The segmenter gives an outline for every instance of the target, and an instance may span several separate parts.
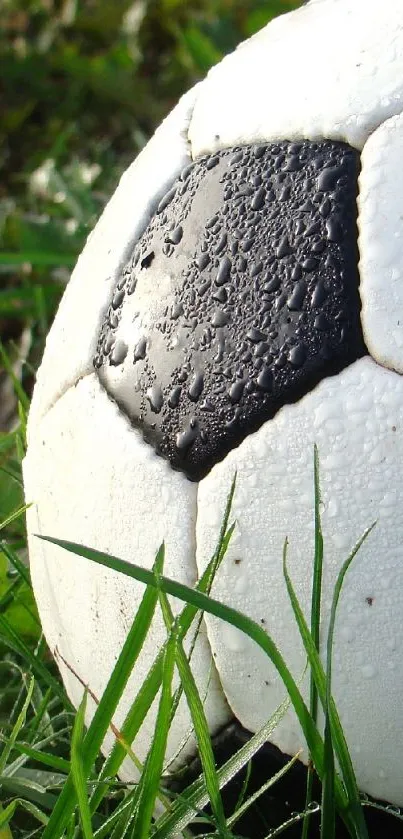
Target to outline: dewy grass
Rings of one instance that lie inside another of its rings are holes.
[[[338,599],[344,578],[350,564],[371,529],[365,532],[342,567],[336,586],[332,608],[327,649],[327,674],[323,668],[318,652],[323,544],[320,517],[320,503],[318,457],[315,450],[315,551],[312,600],[311,629],[307,624],[291,582],[286,563],[287,541],[284,547],[283,565],[285,579],[298,628],[305,646],[311,670],[311,685],[310,708],[306,706],[299,689],[278,649],[262,627],[246,616],[211,597],[208,593],[214,562],[207,578],[203,578],[198,588],[191,589],[162,575],[160,569],[151,571],[83,546],[49,537],[41,537],[78,555],[125,574],[146,584],[158,593],[168,629],[168,645],[172,644],[172,632],[175,633],[174,655],[191,710],[215,822],[220,836],[229,836],[220,801],[219,790],[222,780],[212,761],[210,748],[206,744],[207,723],[200,711],[202,707],[181,642],[198,610],[211,613],[235,626],[255,641],[270,658],[282,678],[303,730],[315,769],[324,783],[321,813],[323,839],[329,839],[334,833],[336,808],[346,825],[352,838],[367,839],[368,836],[350,756],[330,690],[332,641]],[[75,807],[73,789],[66,786],[44,833],[44,839],[61,835]],[[163,681],[166,648],[157,657],[146,681],[148,690],[148,707],[155,697]],[[163,838],[169,836],[179,823],[173,825],[168,814],[157,821],[150,835]],[[182,613],[174,620],[168,606],[167,593],[187,602]],[[325,741],[318,730],[316,719],[318,698],[325,712]],[[127,740],[131,743],[142,721],[145,701],[137,725],[130,719],[130,733]],[[188,820],[189,812],[185,818],[178,806],[176,815],[182,827]],[[113,765],[113,770],[117,771],[125,752],[125,748]],[[91,809],[94,814],[94,804],[99,802],[101,793],[95,793]],[[334,751],[341,771],[336,772],[334,766]],[[309,811],[308,807],[303,817],[308,825]],[[193,800],[192,807],[201,807],[200,803]],[[230,504],[227,504],[226,517],[228,522]],[[186,800],[186,794],[181,796],[181,801]],[[88,755],[87,767],[91,763]]]
[[[321,530],[318,457],[315,451],[315,553],[310,627],[303,615],[287,569],[287,543],[284,549],[284,573],[297,623],[305,645],[311,673],[310,703],[307,707],[278,650],[262,628],[209,596],[216,571],[223,559],[234,527],[228,524],[235,481],[231,489],[216,551],[195,590],[162,577],[164,550],[159,551],[153,571],[126,565],[119,560],[67,542],[68,549],[147,583],[143,601],[113,674],[86,733],[84,729],[84,703],[76,714],[74,727],[70,726],[71,705],[53,671],[42,640],[34,651],[9,621],[7,605],[20,591],[15,579],[29,585],[29,576],[16,551],[5,539],[0,546],[17,573],[1,600],[6,613],[0,614],[0,641],[34,678],[21,676],[8,726],[0,739],[0,794],[0,838],[15,839],[9,824],[26,816],[28,826],[37,825],[41,839],[161,839],[187,833],[187,827],[196,817],[221,837],[235,837],[237,821],[268,787],[274,785],[293,763],[296,757],[248,799],[246,786],[233,814],[224,818],[220,791],[241,768],[246,766],[293,702],[303,726],[314,764],[323,782],[322,805],[307,800],[307,807],[270,832],[270,839],[285,834],[291,826],[300,823],[309,838],[310,816],[320,808],[323,839],[334,836],[335,808],[342,815],[352,838],[367,839],[361,804],[383,810],[382,806],[359,796],[346,743],[331,695],[331,654],[338,599],[347,570],[370,527],[343,565],[335,586],[328,633],[326,671],[318,656],[323,545]],[[218,770],[214,765],[202,700],[194,682],[191,666],[193,640],[186,656],[182,643],[190,630],[197,630],[202,612],[208,610],[252,636],[273,660],[285,682],[285,700],[269,722]],[[182,688],[189,703],[204,774],[169,802],[163,791],[164,752],[167,734],[177,703],[171,681],[174,667],[178,669]],[[119,731],[113,725],[113,715],[147,633],[158,601],[166,620],[167,640],[161,650],[156,650],[156,658]],[[125,785],[115,780],[123,760],[134,756],[131,746],[150,706],[160,693],[157,729],[138,784]],[[99,765],[99,749],[109,725],[117,738],[109,757]],[[173,618],[166,594],[180,596],[185,602],[180,614]],[[320,701],[325,717],[324,739],[316,726],[316,713]],[[152,822],[157,797],[165,810]],[[207,817],[202,811],[209,800],[213,805],[212,816]],[[7,514],[12,527],[20,520]],[[2,451],[8,451],[8,443],[2,438]],[[388,809],[401,818],[399,811]]]

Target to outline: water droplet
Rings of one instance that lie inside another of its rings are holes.
[[[341,241],[343,236],[343,232],[342,227],[339,220],[336,216],[331,216],[327,219],[326,224],[327,236],[328,240],[332,242],[337,243]]]
[[[183,314],[184,310],[183,307],[183,303],[180,301],[176,301],[173,305],[171,311],[171,319],[176,320],[179,316]]]
[[[227,245],[227,240],[228,238],[227,233],[223,233],[215,249],[215,253],[218,255],[219,254],[224,250]]]
[[[376,670],[373,664],[366,664],[361,667],[361,671],[362,675],[365,679],[370,679],[374,678],[376,674]]]
[[[287,301],[287,307],[291,310],[299,311],[302,307],[302,306],[306,292],[306,286],[305,282],[301,280],[295,286],[292,293]]]
[[[178,433],[176,439],[176,445],[178,449],[182,451],[188,449],[195,441],[198,435],[198,425],[196,424],[192,425],[191,421],[188,427],[183,431]]]
[[[122,340],[117,340],[111,354],[110,363],[114,366],[118,366],[123,362],[126,357],[128,351],[128,347],[126,343]]]
[[[113,296],[111,305],[114,310],[118,309],[121,305],[124,299],[125,293],[124,289],[120,289],[116,290]]]
[[[328,319],[324,313],[319,313],[321,314],[317,315],[314,321],[314,328],[319,330],[322,331],[328,331],[330,328],[330,324],[328,320]]]
[[[204,270],[204,268],[206,268],[210,261],[210,257],[208,253],[202,253],[198,259],[197,262],[198,267],[200,271]]]
[[[213,299],[217,300],[219,302],[224,303],[228,300],[228,295],[225,287],[222,286],[213,293]]]
[[[215,215],[209,219],[205,224],[206,231],[207,230],[209,230],[214,227],[217,223],[219,219],[218,215]]]
[[[188,393],[189,397],[192,401],[197,401],[202,393],[204,385],[204,381],[202,373],[197,373],[194,377],[190,385]]]
[[[297,281],[301,279],[303,273],[301,265],[298,262],[294,267],[291,274],[291,279],[295,281]]]
[[[319,212],[320,214],[323,218],[327,218],[331,210],[331,205],[330,201],[327,197],[322,203],[319,208]]]
[[[289,360],[293,367],[299,368],[303,365],[306,360],[307,356],[307,348],[304,343],[299,343],[291,348],[289,355]]]
[[[314,291],[312,295],[311,302],[312,307],[317,307],[321,306],[324,302],[327,296],[327,292],[324,283],[322,279],[320,279],[316,286]]]
[[[141,269],[145,269],[149,267],[153,261],[155,256],[155,255],[154,251],[149,251],[151,252],[146,253],[144,257],[142,258],[140,263]]]
[[[311,272],[317,269],[319,265],[318,259],[314,257],[310,256],[309,255],[302,263],[302,267],[305,272]]]
[[[257,378],[257,384],[260,389],[264,391],[271,391],[273,386],[273,375],[271,371],[268,367],[263,367]]]
[[[178,385],[173,388],[171,392],[169,397],[168,402],[169,407],[173,409],[178,407],[181,393],[181,387]]]
[[[269,281],[264,284],[263,289],[266,293],[271,293],[277,290],[280,286],[280,278],[277,276],[273,276]]]
[[[235,627],[234,627],[229,624],[225,623],[222,630],[222,640],[225,647],[234,653],[241,653],[245,648],[245,637],[241,631]]]
[[[179,244],[183,236],[183,230],[182,226],[178,226],[178,227],[169,233],[167,237],[167,241],[172,244],[175,245]]]
[[[136,361],[144,359],[146,354],[147,339],[143,336],[138,342],[135,348],[134,353],[134,361]]]
[[[255,237],[250,237],[245,240],[241,243],[241,247],[243,252],[247,252],[251,250],[255,243]]]
[[[163,403],[163,396],[161,387],[155,382],[150,389],[149,387],[146,394],[148,400],[150,404],[151,410],[155,413],[159,413],[162,407]]]
[[[247,337],[251,342],[256,343],[267,340],[267,335],[260,330],[254,327],[251,327],[248,331],[247,333]]]
[[[264,204],[264,188],[260,187],[256,192],[251,202],[251,208],[255,211],[257,211],[263,208]]]
[[[160,201],[158,205],[157,212],[159,214],[169,205],[175,196],[176,192],[176,187],[173,187],[166,193]]]
[[[246,381],[245,379],[240,379],[233,383],[230,388],[229,392],[229,396],[232,403],[235,404],[239,402],[242,396]]]
[[[343,173],[343,169],[340,165],[335,167],[329,167],[324,169],[319,175],[317,179],[317,187],[318,191],[325,192],[333,189],[336,185],[338,180],[342,177]]]
[[[302,165],[297,155],[290,155],[285,162],[284,171],[293,172],[300,170]]]
[[[224,311],[216,310],[213,315],[211,322],[212,326],[216,328],[222,327],[226,325],[230,322],[230,314]]]
[[[215,282],[218,286],[222,285],[229,279],[232,265],[231,261],[228,256],[224,256],[221,260],[219,266]]]
[[[293,253],[293,249],[289,243],[288,237],[284,236],[281,240],[277,249],[276,254],[277,258],[282,258]]]
[[[206,166],[207,170],[210,170],[214,168],[219,162],[219,157],[216,155],[207,160]]]

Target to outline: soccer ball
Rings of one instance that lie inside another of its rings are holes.
[[[401,616],[403,612],[403,425],[403,10],[400,0],[371,4],[364,0],[313,0],[296,11],[278,18],[215,67],[203,82],[186,94],[123,177],[79,259],[50,332],[31,407],[24,467],[32,579],[45,634],[58,659],[68,694],[77,706],[85,684],[100,698],[143,594],[143,586],[35,538],[38,533],[76,541],[150,568],[163,539],[166,546],[165,574],[193,587],[213,554],[234,472],[238,477],[231,515],[237,526],[214,583],[214,596],[253,617],[272,635],[297,680],[304,671],[305,657],[282,576],[282,546],[288,534],[290,574],[307,615],[310,608],[313,543],[313,446],[319,446],[325,552],[322,637],[325,641],[332,592],[339,568],[367,525],[378,521],[349,571],[339,605],[334,646],[333,689],[361,791],[403,805]],[[242,633],[206,614],[192,657],[192,666],[212,733],[235,719],[251,733],[260,728],[284,699],[285,689],[271,664]],[[157,617],[113,722],[120,726],[167,632]],[[182,700],[170,734],[167,757],[182,765],[195,750],[186,703]],[[283,754],[293,755],[305,743],[293,712],[289,710],[271,737]],[[156,715],[153,706],[133,746],[141,760],[147,754]],[[134,778],[133,765],[126,760],[121,777]],[[87,722],[96,707],[89,699]],[[308,676],[301,687],[308,696]]]

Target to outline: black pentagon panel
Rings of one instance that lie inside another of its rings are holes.
[[[345,144],[326,140],[277,143],[228,149],[200,159],[186,168],[161,201],[116,286],[112,302],[102,326],[94,364],[107,391],[160,454],[194,481],[201,478],[234,447],[269,419],[285,404],[298,400],[325,377],[340,371],[366,352],[360,322],[356,205],[360,159],[357,151]]]

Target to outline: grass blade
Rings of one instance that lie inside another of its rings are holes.
[[[197,813],[208,803],[209,798],[203,778],[198,778],[180,795],[172,805],[169,812],[159,818],[152,839],[166,839],[175,831],[183,830]],[[289,708],[291,700],[287,697],[264,726],[249,739],[217,772],[220,789],[224,787],[241,769],[251,761],[254,755],[265,742],[270,739],[272,733]]]
[[[99,752],[104,738],[125,686],[146,638],[154,613],[158,597],[158,592],[150,588],[145,591],[143,598],[114,669],[85,736],[83,744],[83,755],[84,771],[88,772]],[[41,839],[52,839],[56,836],[61,836],[66,828],[74,811],[75,799],[73,782],[70,774],[59,797],[48,824]],[[163,567],[164,551],[163,545],[156,556],[155,567],[158,571]]]
[[[87,776],[88,772],[85,772],[83,756],[84,721],[87,698],[86,690],[77,712],[73,728],[71,743],[71,772],[78,802],[82,828],[85,839],[93,839],[93,834],[89,804],[87,793]]]
[[[46,814],[32,803],[21,798],[16,798],[5,808],[0,810],[0,831],[7,827],[10,821],[13,817],[17,809],[20,808],[24,810],[39,821],[41,824],[46,825],[48,821]],[[12,839],[11,831],[8,832],[4,831],[4,836],[0,833],[0,839]]]
[[[0,756],[0,776],[4,774],[8,758],[12,750],[17,739],[18,735],[25,723],[27,713],[31,700],[34,687],[34,679],[32,676],[28,689],[26,697],[20,712],[19,713],[10,735],[6,742],[3,750]]]
[[[315,443],[314,448],[314,523],[315,527],[314,544],[314,561],[312,585],[311,612],[311,634],[316,648],[319,653],[321,610],[322,579],[323,569],[323,537],[321,524],[320,509],[321,499],[319,477],[319,461],[318,450]],[[301,839],[307,839],[311,814],[308,805],[312,799],[313,791],[313,781],[314,777],[311,765],[309,760],[308,764],[306,798],[305,805],[306,818],[304,819]],[[310,674],[310,713],[316,725],[317,722],[318,700],[317,688],[311,669]]]
[[[228,818],[228,824],[231,828],[263,794],[276,783],[283,778],[292,767],[298,759],[301,753],[299,752],[294,756],[276,773],[267,781],[252,795],[240,806],[235,811],[232,816]]]
[[[161,778],[171,717],[170,713],[172,698],[172,682],[174,670],[176,647],[176,636],[174,632],[169,639],[165,649],[163,669],[161,693],[153,740],[138,788],[138,806],[132,835],[139,839],[149,839],[152,818]]]
[[[3,630],[3,635],[0,634],[0,638],[3,642],[6,645],[20,656],[27,664],[30,671],[42,679],[45,684],[49,686],[62,702],[65,705],[73,711],[73,706],[69,701],[63,688],[57,679],[53,677],[50,671],[40,660],[38,655],[34,654],[15,631],[5,616],[0,614],[0,630]]]
[[[90,548],[72,542],[49,537],[39,536],[43,539],[61,547],[77,555],[90,560],[157,588],[160,587],[166,593],[178,598],[235,626],[256,642],[272,661],[284,683],[298,717],[319,774],[323,772],[323,742],[314,724],[300,691],[275,643],[262,627],[246,616],[196,589],[192,589],[181,583],[162,576],[157,579],[152,571]],[[337,790],[338,799],[342,794],[341,786]],[[338,800],[340,807],[343,800]]]
[[[65,759],[29,746],[25,743],[18,742],[14,744],[14,749],[18,751],[22,754],[33,759],[33,760],[62,773],[69,774],[71,766],[69,761]]]
[[[161,685],[164,647],[158,654],[146,677],[120,730],[121,740],[116,742],[103,767],[99,780],[100,782],[91,799],[91,805],[92,813],[96,810],[109,788],[108,779],[116,774],[126,754],[124,743],[130,744],[134,741],[143,720]],[[228,524],[236,481],[235,474],[228,497],[216,548],[210,561],[196,587],[200,591],[206,592],[210,590],[213,578],[218,567],[225,555],[234,529],[234,525],[228,528]],[[197,608],[191,604],[186,604],[177,619],[178,629],[178,639],[182,641],[190,628],[197,613]]]
[[[197,686],[181,641],[177,640],[176,649],[176,662],[181,680],[186,696],[198,745],[198,748],[213,814],[217,825],[223,837],[228,835],[227,825],[222,802],[209,729],[200,695]],[[167,628],[176,624],[166,594],[161,590],[160,599],[162,611]]]
[[[333,741],[345,786],[345,790],[342,795],[342,805],[339,801],[337,805],[339,810],[354,835],[358,835],[362,839],[369,839],[362,811],[358,789],[352,764],[336,707],[332,697],[330,697],[329,708],[329,716]],[[287,568],[287,548],[288,544],[286,539],[284,546],[283,557],[283,570],[288,592],[301,637],[304,644],[323,708],[326,715],[326,678],[321,661],[292,584]],[[346,572],[353,559],[373,528],[374,524],[366,529],[342,567],[342,578],[339,585],[338,594],[340,593],[342,582]],[[338,783],[337,776],[335,776],[335,789]],[[318,771],[319,776],[323,778],[323,772]]]

